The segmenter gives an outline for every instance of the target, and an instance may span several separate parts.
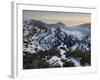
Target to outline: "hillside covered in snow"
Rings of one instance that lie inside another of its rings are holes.
[[[73,67],[86,66],[90,66],[91,64],[91,27],[90,23],[81,24],[76,26],[69,27],[64,24],[65,23],[60,22],[53,24],[48,24],[41,21],[38,21],[33,19],[31,20],[27,20],[23,22],[23,69],[31,69],[48,68],[66,67]]]

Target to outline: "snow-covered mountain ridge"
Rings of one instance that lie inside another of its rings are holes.
[[[90,27],[88,23],[88,26],[87,24],[79,25],[76,31],[76,28],[74,31],[74,29],[69,30],[69,28],[67,31],[67,28],[65,29],[66,26],[62,23],[61,22],[54,24],[47,24],[41,21],[31,20],[27,20],[29,21],[24,21],[23,26],[23,53],[27,52],[28,53],[35,54],[39,54],[41,50],[42,51],[45,53],[47,51],[51,51],[49,50],[56,49],[54,50],[58,52],[53,53],[55,52],[48,52],[48,56],[47,54],[44,59],[53,66],[58,66],[63,67],[64,62],[63,64],[62,60],[74,63],[75,66],[82,66],[82,64],[80,62],[81,59],[77,57],[78,58],[76,58],[72,56],[67,56],[69,53],[69,55],[74,52],[77,51],[84,52],[84,54],[89,53],[90,55],[91,49],[91,41],[90,28],[84,27],[86,26]],[[88,33],[86,34],[85,34],[78,28],[83,27],[82,29]],[[83,65],[88,64],[86,65],[91,65],[88,63],[84,63]],[[46,58],[50,57],[49,58],[49,59]],[[55,61],[56,59],[58,61]],[[55,60],[53,60],[54,58]]]

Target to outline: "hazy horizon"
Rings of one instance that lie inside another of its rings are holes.
[[[91,14],[89,13],[82,13],[68,12],[62,12],[48,11],[41,11],[27,10],[23,10],[23,20],[25,21],[26,20],[33,19],[42,21],[46,23],[51,24],[55,23],[60,22],[64,23],[66,25],[71,26],[87,23],[91,23]]]

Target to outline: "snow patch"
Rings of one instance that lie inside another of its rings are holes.
[[[82,32],[78,31],[70,31],[62,29],[62,30],[68,34],[69,35],[74,35],[72,36],[79,38],[77,39],[82,40],[84,37],[85,36]]]
[[[47,61],[48,62],[51,64],[55,65],[58,64],[62,67],[63,67],[63,63],[59,57],[55,56],[52,57],[52,58]]]
[[[65,53],[67,52],[61,49],[60,50],[61,58],[64,59],[66,59],[66,57],[64,53]]]
[[[73,62],[76,67],[77,67],[81,66],[80,62],[76,60],[73,58],[67,58],[67,61],[69,61]]]
[[[75,44],[75,45],[71,47],[71,51],[75,51],[78,46],[78,43]]]

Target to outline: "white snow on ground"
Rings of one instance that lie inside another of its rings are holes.
[[[58,46],[58,50],[59,49],[62,47],[63,47],[68,51],[70,50],[65,46],[67,45],[63,45],[63,44],[62,42],[60,46]]]
[[[65,47],[68,52],[69,50],[66,46],[65,44],[64,47]]]
[[[23,35],[26,36],[30,33],[29,32],[28,30],[25,30]]]
[[[51,64],[55,64],[54,65],[58,64],[62,67],[63,67],[63,63],[59,57],[55,56],[52,57],[52,58],[47,61]]]
[[[76,67],[78,66],[82,66],[80,64],[80,62],[79,62],[73,58],[67,58],[67,61],[69,61],[73,62]]]
[[[73,62],[75,66],[81,66],[80,63],[81,62],[79,62],[73,58],[66,58],[66,55],[63,53],[66,53],[66,51],[62,49],[60,49],[60,47],[61,47],[63,46],[59,46],[61,57],[61,59],[62,59]],[[77,48],[78,44],[76,43],[72,48],[73,51]],[[59,58],[59,60],[60,60],[60,59]]]
[[[61,58],[60,58],[56,56],[54,56],[47,61],[48,62],[53,65],[57,65],[58,63],[62,68],[63,66],[63,61],[62,63],[61,59],[67,60],[69,63],[69,61],[73,63],[75,63],[73,64],[77,67],[81,66],[80,62],[75,59],[70,57],[71,58],[66,58],[64,53],[62,51],[61,56]]]
[[[30,45],[28,47],[29,48],[25,48],[24,46],[24,51],[33,53],[37,53],[36,52],[33,48],[35,48]]]
[[[24,50],[25,51],[33,53],[36,53],[35,48],[37,48],[39,50],[37,51],[42,50],[44,49],[40,47],[38,42],[34,41],[33,40],[32,45],[28,45],[28,48],[25,47],[23,48]]]
[[[64,59],[66,59],[66,57],[64,53],[66,53],[66,51],[61,49],[60,50],[61,58]]]
[[[69,35],[72,35],[76,37],[80,40],[82,40],[85,35],[83,34],[79,31],[68,31],[63,29],[61,29]]]
[[[75,44],[75,45],[71,47],[71,51],[75,51],[78,46],[78,43]]]
[[[73,58],[66,58],[65,53],[64,55],[65,51],[61,49],[60,51],[61,57],[62,59],[73,62],[76,67],[79,66],[81,66],[80,62]]]

